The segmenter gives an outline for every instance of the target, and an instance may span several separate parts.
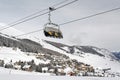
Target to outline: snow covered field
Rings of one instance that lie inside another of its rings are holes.
[[[106,78],[92,77],[75,77],[61,76],[46,76],[32,75],[34,76],[26,75],[0,75],[1,76],[3,77],[0,77],[0,80],[120,80],[120,78],[108,78],[104,77]],[[6,78],[6,76],[7,76],[7,77]]]
[[[120,80],[120,78],[118,77],[82,77],[76,76],[78,77],[72,76],[50,76],[50,74],[48,73],[43,73],[29,72],[22,71],[16,70],[7,69],[3,68],[0,67],[0,80]]]
[[[49,63],[49,61],[45,61],[41,60],[35,58],[35,56],[29,56],[24,53],[26,52],[22,52],[20,49],[14,50],[12,48],[4,47],[0,47],[0,59],[5,61],[5,63],[9,63],[11,59],[13,63],[14,62],[21,60],[24,61],[29,61],[34,60],[36,64],[42,63],[46,64],[44,63]]]

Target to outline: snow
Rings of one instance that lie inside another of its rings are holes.
[[[60,47],[63,49],[69,52],[69,48],[65,46],[66,47]]]
[[[113,58],[116,59],[114,55],[109,51],[103,48],[102,49],[94,47],[93,48],[94,50],[101,54],[105,55],[105,57],[107,57],[111,59]]]
[[[120,80],[120,78],[118,77],[88,77],[74,76],[49,76],[52,74],[46,73],[42,73],[32,72],[28,72],[16,70],[1,68],[0,66],[0,80]]]
[[[64,51],[57,48],[52,45],[47,43],[43,40],[42,39],[41,43],[43,46],[43,47],[51,50],[56,51],[60,53],[64,53],[62,52]]]
[[[9,63],[11,59],[13,63],[14,62],[21,60],[22,61],[29,61],[34,60],[36,64],[42,63],[46,64],[50,62],[49,61],[45,61],[41,60],[35,58],[35,56],[28,56],[24,51],[23,53],[20,49],[14,50],[12,48],[4,47],[0,47],[0,59],[5,61],[5,63]]]
[[[8,69],[1,67],[0,68],[0,75],[46,75],[50,75],[50,73],[44,73],[32,72],[22,71],[20,70]],[[1,77],[2,76],[0,76],[0,77]],[[1,80],[1,79],[0,78],[0,80]]]
[[[30,65],[24,65],[23,68],[30,68]]]
[[[48,69],[48,67],[44,67],[43,66],[42,71],[47,71]]]
[[[64,72],[67,73],[73,72],[71,68],[69,67],[68,67],[64,69]]]

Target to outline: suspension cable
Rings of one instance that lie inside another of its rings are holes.
[[[44,29],[40,29],[38,30],[37,30],[30,32],[23,34],[15,36],[16,37],[18,37],[30,34],[41,31]]]
[[[27,19],[23,20],[21,19],[23,21],[17,22],[17,21],[15,22],[14,24],[11,25],[2,29],[0,31],[4,30],[17,25],[28,21],[38,17],[49,13],[49,11],[43,13],[32,17],[29,16],[30,18],[28,18],[26,17]],[[62,8],[62,7],[64,7],[70,4],[71,4],[79,0],[75,0],[68,3],[67,3],[58,7],[54,10],[53,11],[57,10],[58,9]],[[46,9],[42,10],[41,12],[46,10]],[[62,4],[63,2],[60,3],[59,4]],[[19,20],[18,20],[19,21]],[[16,22],[17,22],[17,23]]]
[[[112,9],[105,11],[101,12],[91,15],[81,18],[73,20],[63,23],[62,23],[58,25],[63,25],[75,22],[81,20],[87,19],[93,17],[107,13],[115,11],[120,9],[120,7]],[[41,31],[44,29],[39,29],[41,30],[37,30],[27,33],[16,36],[17,37],[29,34]]]
[[[84,17],[77,19],[73,20],[63,23],[62,23],[58,25],[63,25],[67,24],[81,20],[87,19],[93,17],[107,13],[115,11],[120,9],[120,7],[116,8],[114,8],[109,10],[98,13]]]

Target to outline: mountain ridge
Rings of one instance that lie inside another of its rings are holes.
[[[45,40],[38,40],[36,43],[34,40],[30,39],[28,39],[28,37],[22,39],[22,38],[20,39],[12,36],[12,37],[8,35],[5,35],[1,33],[0,36],[0,46],[14,47],[18,47],[19,48],[24,52],[40,53],[49,54],[46,58],[49,57],[47,58],[51,59],[50,55],[55,55],[60,57],[61,56],[67,56],[71,59],[74,59],[78,61],[78,62],[82,62],[86,64],[89,64],[97,68],[98,67],[105,68],[109,68],[109,67],[114,71],[118,71],[120,64],[119,60],[118,62],[115,56],[111,54],[111,52],[105,49],[99,48],[92,46],[80,46],[72,45],[74,46],[67,45],[63,43],[61,43]]]

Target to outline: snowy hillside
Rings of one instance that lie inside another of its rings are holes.
[[[17,35],[23,33],[21,32],[16,30],[12,28],[11,27],[10,32],[4,31],[6,32],[4,33],[8,33],[7,35],[5,34],[1,33],[0,36],[0,56],[0,60],[4,60],[5,64],[10,63],[11,59],[12,60],[12,64],[16,62],[19,63],[20,60],[24,61],[24,66],[20,65],[21,66],[20,70],[24,70],[28,71],[25,69],[23,69],[25,65],[30,66],[28,65],[29,61],[30,61],[34,60],[35,64],[34,66],[35,68],[30,71],[46,72],[50,73],[54,73],[57,75],[62,75],[67,73],[63,71],[68,67],[72,67],[72,72],[78,73],[74,75],[79,75],[79,74],[81,70],[85,72],[92,72],[90,73],[94,72],[94,70],[98,69],[102,70],[106,69],[110,69],[110,72],[108,72],[111,76],[114,72],[115,73],[114,76],[118,71],[120,74],[120,68],[119,70],[120,64],[120,63],[116,57],[109,51],[105,49],[91,46],[78,46],[72,45],[74,46],[68,45],[64,44],[66,43],[61,43],[49,41],[37,38],[38,37],[33,37],[29,35],[22,37],[21,38],[21,39],[11,36],[10,35],[17,33]],[[47,68],[53,68],[53,70],[52,71]],[[13,30],[13,34],[8,35],[9,33],[12,33]],[[57,74],[55,71],[55,70],[59,72]],[[103,74],[100,76],[104,76]],[[81,74],[85,75],[84,73]],[[36,68],[37,66],[38,68],[38,69]],[[58,70],[55,69],[58,68]],[[93,76],[95,76],[94,73]],[[100,75],[98,74],[97,74],[98,76]],[[40,69],[42,68],[43,70]],[[17,69],[19,69],[18,67]]]
[[[15,50],[12,48],[4,47],[0,47],[0,58],[2,61],[3,59],[5,63],[9,63],[9,62],[11,59],[13,63],[20,60],[25,61],[29,61],[34,60],[36,64],[43,63],[49,63],[49,61],[45,61],[41,60],[35,58],[35,56],[28,56],[27,53],[23,52],[19,49],[18,48]],[[31,52],[31,54],[32,54],[32,53]]]
[[[120,52],[113,52],[113,56],[114,54],[118,59],[119,61],[120,59]]]
[[[79,61],[84,63],[89,64],[97,68],[105,69],[108,68],[112,68],[110,69],[114,72],[120,72],[119,68],[120,66],[120,62],[118,61],[117,60],[115,56],[110,52],[108,50],[95,47],[89,46],[72,46],[74,47],[67,45],[69,46],[65,45],[62,45],[61,43],[57,43],[49,41],[44,41],[49,44],[49,47],[51,44],[51,48],[50,46],[49,49],[52,49],[62,53],[63,54],[67,55],[68,56],[72,59],[75,59]],[[59,44],[59,46],[57,45]]]

